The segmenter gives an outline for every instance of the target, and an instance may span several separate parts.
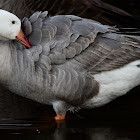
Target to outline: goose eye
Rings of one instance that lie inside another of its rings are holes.
[[[15,24],[15,21],[12,21],[12,24]]]

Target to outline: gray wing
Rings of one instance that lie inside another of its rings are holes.
[[[100,43],[99,42],[99,46],[102,41],[103,40],[111,41],[109,45],[117,46],[118,49],[117,49],[113,51],[102,61],[97,65],[89,70],[90,73],[92,74],[99,73],[103,71],[108,71],[122,67],[127,64],[133,61],[140,59],[140,38],[137,36],[122,35],[118,34],[111,33],[107,33],[102,35],[97,39]]]
[[[51,17],[46,17],[48,12],[37,12],[28,19],[26,17],[23,22],[24,31],[30,42],[33,47],[28,51],[32,51],[34,55],[33,55],[36,65],[36,69],[41,71],[43,78],[47,79],[48,82],[57,99],[65,100],[73,105],[78,105],[91,98],[98,93],[99,86],[91,74],[99,72],[103,70],[109,70],[113,68],[116,68],[134,60],[133,53],[128,60],[127,52],[134,50],[131,46],[127,48],[128,45],[123,45],[123,43],[130,44],[127,42],[132,42],[130,38],[123,36],[111,33],[111,32],[115,32],[115,27],[105,26],[92,20],[83,19],[79,17],[68,15],[66,16],[62,15]],[[118,56],[122,56],[122,60],[118,60]],[[123,56],[126,60],[124,62]]]
[[[40,54],[41,58],[45,60],[45,56],[47,60],[48,59],[49,59],[48,64],[51,66],[47,66],[49,71],[50,70],[52,65],[61,65],[73,60],[75,58],[85,52],[89,48],[93,48],[89,46],[94,43],[95,38],[97,37],[97,33],[104,33],[108,31],[110,27],[108,26],[103,26],[103,25],[92,20],[91,22],[86,20],[79,17],[68,15],[70,16],[64,16],[60,15],[60,16],[49,17],[45,18],[47,16],[47,12],[42,13],[40,12],[36,12],[36,13],[32,15],[29,19],[25,18],[23,21],[23,23],[22,27],[29,41],[33,47],[30,51],[35,51],[37,54],[37,49],[34,48],[37,48],[42,47],[42,50]],[[37,60],[40,61],[41,59]]]

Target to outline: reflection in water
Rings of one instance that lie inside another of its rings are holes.
[[[5,139],[16,140],[18,139],[23,140],[47,140],[45,139],[54,140],[105,140],[134,140],[138,138],[139,137],[140,123],[135,120],[119,121],[116,122],[114,119],[113,120],[104,122],[103,120],[97,119],[81,119],[83,120],[76,118],[67,118],[66,121],[58,125],[52,117],[53,116],[44,116],[44,117],[36,119],[32,118],[30,119],[16,120],[11,120],[12,122],[4,120],[10,123],[0,124],[0,137]]]
[[[65,128],[57,128],[54,126],[50,127],[45,127],[45,125],[47,126],[51,124],[46,123],[43,125],[42,123],[42,127],[40,126],[36,126],[28,127],[27,126],[26,131],[22,128],[21,127],[19,131],[19,128],[15,129],[16,130],[12,132],[12,130],[9,131],[7,128],[6,132],[7,131],[10,133],[5,135],[3,130],[3,135],[0,137],[3,138],[13,140],[19,139],[24,140],[47,140],[45,139],[54,140],[94,140],[130,140],[138,138],[138,135],[134,135],[133,133],[137,133],[133,130],[135,129],[131,126],[130,125],[131,129],[125,128],[127,127],[122,128],[113,126],[94,126],[94,124],[90,125],[94,128],[67,128],[65,125],[67,124],[63,124],[63,126],[61,126]],[[89,122],[92,123],[92,122],[93,121]],[[89,123],[88,121],[87,123]]]
[[[52,107],[45,105],[40,104],[35,102],[28,99],[23,98],[11,93],[5,89],[2,91],[0,91],[0,138],[14,140],[20,139],[21,140],[44,140],[48,139],[57,140],[78,140],[82,139],[91,140],[127,140],[138,139],[139,135],[140,125],[140,112],[139,107],[140,103],[139,100],[139,96],[140,87],[135,89],[135,93],[134,95],[133,90],[126,96],[121,97],[105,106],[98,108],[90,110],[80,110],[77,114],[68,112],[66,118],[66,122],[61,124],[57,124],[54,120],[55,113],[52,108]]]

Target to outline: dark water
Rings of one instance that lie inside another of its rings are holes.
[[[52,122],[42,121],[44,122],[40,122],[40,124],[37,124],[37,122],[27,123],[23,125],[24,124],[19,124],[16,126],[11,126],[11,128],[7,126],[8,129],[7,130],[5,125],[1,131],[1,138],[15,140],[15,139],[28,140],[32,139],[39,140],[53,139],[56,140],[77,140],[75,139],[81,140],[85,140],[83,139],[90,140],[126,140],[139,139],[139,132],[140,128],[137,124],[133,125],[119,124],[106,125],[98,124],[93,121],[79,121],[69,122],[65,124],[62,125],[61,128],[56,128],[55,124],[56,123]],[[69,123],[75,123],[74,126],[73,126]],[[89,126],[92,128],[87,128],[84,126]],[[79,129],[79,125],[81,126]],[[137,125],[137,129],[136,131],[136,127]],[[82,126],[81,124],[82,122]],[[5,127],[5,131],[4,129]]]
[[[60,125],[62,126],[60,126],[54,122],[56,121],[46,119],[42,120],[37,119],[35,120],[18,121],[6,123],[2,123],[0,127],[0,137],[4,139],[8,139],[13,140],[17,139],[26,140],[30,139],[41,140],[51,139],[58,140],[69,140],[73,139],[74,140],[78,139],[82,140],[86,139],[87,140],[94,140],[92,139],[99,140],[126,140],[139,139],[140,137],[139,135],[140,131],[140,125],[139,127],[140,122],[135,122],[135,120],[129,120],[132,122],[113,122],[107,121],[104,123],[103,121],[99,120],[94,121],[94,117],[93,120],[75,120],[65,121],[67,122]]]
[[[30,139],[41,140],[51,139],[58,140],[74,140],[78,139],[82,140],[86,139],[87,140],[126,140],[139,139],[140,137],[139,135],[140,131],[139,120],[138,122],[134,120],[124,121],[114,121],[116,122],[111,121],[107,121],[103,122],[103,120],[92,120],[66,120],[66,122],[61,124],[56,124],[56,122],[46,117],[47,118],[37,119],[32,119],[34,118],[25,121],[21,120],[15,121],[11,120],[11,122],[7,123],[1,123],[0,126],[0,137],[4,139],[8,139],[13,140],[17,139],[26,140]]]
[[[83,139],[90,140],[134,140],[140,138],[140,100],[139,102],[140,97],[139,90],[140,92],[140,87],[135,88],[129,93],[125,96],[121,97],[106,105],[102,107],[89,110],[83,110],[83,109],[78,112],[73,113],[69,112],[67,113],[65,122],[56,123],[53,118],[56,115],[51,106],[43,105],[27,99],[18,96],[14,94],[9,92],[1,87],[0,90],[0,139],[21,140],[44,140],[48,139],[53,140],[85,140]]]

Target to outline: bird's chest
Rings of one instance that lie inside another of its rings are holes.
[[[132,62],[123,67],[119,69],[117,69],[110,71],[103,72],[99,74],[94,75],[95,80],[96,80],[99,82],[100,86],[99,93],[95,96],[89,101],[87,102],[88,104],[88,106],[92,106],[92,107],[96,106],[100,106],[105,104],[118,97],[125,94],[130,90],[136,86],[140,84],[140,70],[139,63],[140,65],[140,60],[138,60],[133,62]]]

